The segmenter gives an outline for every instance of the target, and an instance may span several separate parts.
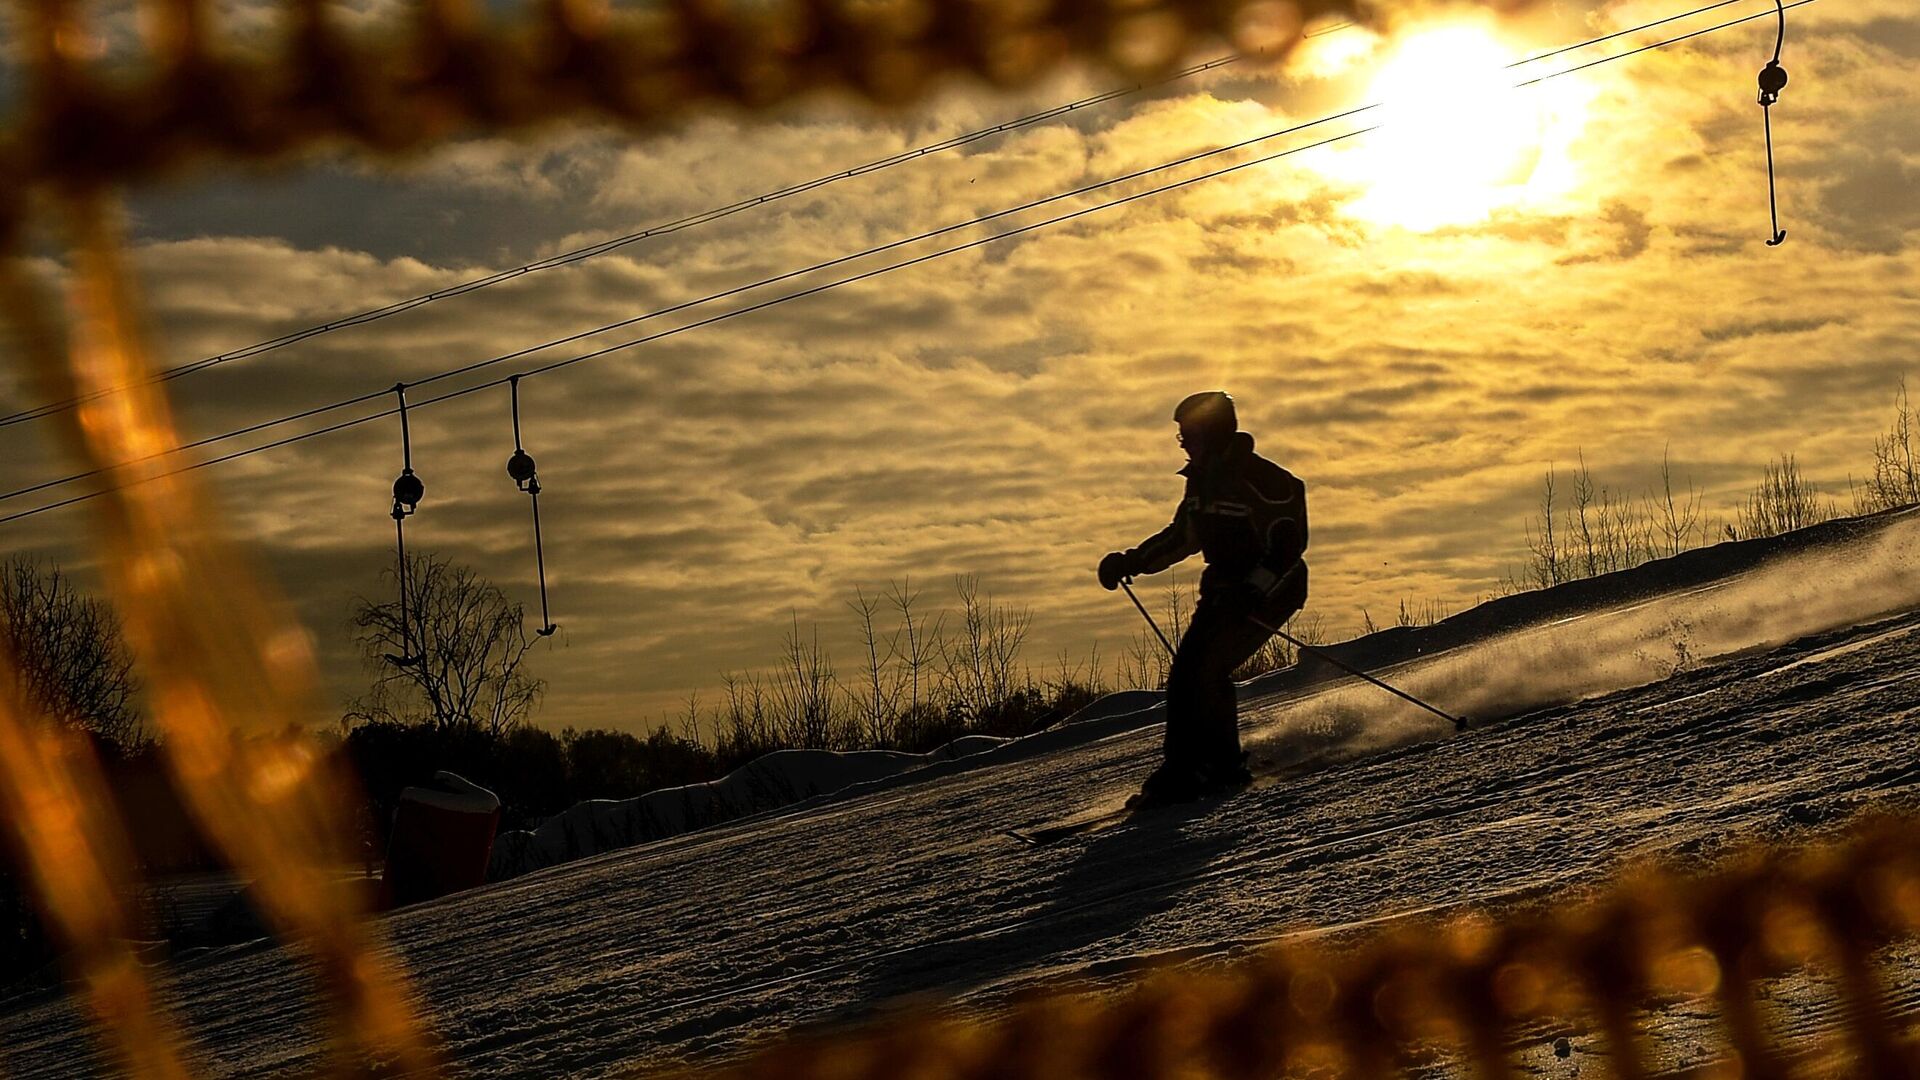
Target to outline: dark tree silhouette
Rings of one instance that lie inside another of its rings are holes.
[[[86,731],[116,751],[132,752],[145,741],[144,723],[138,704],[138,684],[117,616],[106,602],[84,595],[61,568],[16,555],[0,564],[0,639],[10,655],[24,696],[56,723]]]
[[[1774,536],[1806,527],[1837,516],[1839,511],[1829,500],[1823,503],[1818,487],[1806,479],[1799,469],[1794,454],[1782,454],[1778,463],[1770,463],[1766,466],[1761,484],[1750,492],[1747,504],[1740,512],[1739,536],[1744,539]]]
[[[137,703],[138,686],[118,618],[106,602],[84,595],[61,569],[21,555],[0,562],[0,647],[12,661],[6,665],[25,700],[54,724],[87,732],[103,752],[130,756],[145,742],[144,722]],[[11,985],[24,976],[51,980],[56,946],[38,915],[11,851],[0,851],[0,984]]]
[[[427,725],[444,730],[472,730],[497,739],[525,721],[544,689],[544,682],[527,674],[523,665],[534,638],[526,632],[524,609],[470,568],[432,555],[408,557],[406,625],[398,598],[380,603],[360,600],[353,617],[359,648],[378,675],[369,693],[355,702],[346,716],[350,722],[392,722]],[[402,665],[394,658],[418,659]]]
[[[1875,439],[1874,468],[1863,492],[1855,492],[1856,512],[1872,512],[1920,502],[1920,453],[1916,453],[1916,443],[1920,443],[1920,433],[1916,433],[1916,414],[1909,402],[1905,378],[1901,379],[1896,397],[1894,419],[1885,434]]]

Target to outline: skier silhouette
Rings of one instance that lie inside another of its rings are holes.
[[[1308,573],[1302,557],[1309,539],[1304,484],[1287,470],[1256,454],[1252,437],[1239,429],[1233,400],[1225,391],[1207,391],[1184,398],[1173,414],[1189,463],[1179,471],[1186,479],[1185,492],[1169,526],[1131,549],[1108,554],[1097,568],[1101,585],[1110,591],[1134,576],[1160,572],[1198,552],[1205,558],[1198,603],[1174,657],[1168,678],[1163,763],[1148,777],[1133,806],[1185,801],[1243,785],[1251,780],[1239,742],[1236,693],[1231,675],[1306,603]]]

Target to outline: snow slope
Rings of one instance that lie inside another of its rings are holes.
[[[931,994],[989,1014],[1016,992],[1047,985],[1101,990],[1125,984],[1149,960],[1215,964],[1287,934],[1346,934],[1397,919],[1441,917],[1587,893],[1632,859],[1704,860],[1745,839],[1810,837],[1869,805],[1920,809],[1920,576],[1912,573],[1920,523],[1907,514],[1777,546],[1769,561],[1721,551],[1734,576],[1654,567],[1658,587],[1616,587],[1629,602],[1566,614],[1535,597],[1536,615],[1470,631],[1444,627],[1412,645],[1392,677],[1484,722],[1466,735],[1369,687],[1275,679],[1247,689],[1242,717],[1265,776],[1256,788],[1215,804],[1138,817],[1037,850],[1000,835],[1006,826],[1047,824],[1117,805],[1157,757],[1159,726],[1098,722],[883,782],[859,793],[574,862],[394,914],[389,930],[460,1067],[471,1076],[596,1075],[737,1055],[791,1030],[864,1018]],[[304,976],[277,947],[232,949],[167,976],[211,1072],[273,1076],[313,1068],[321,1048]],[[55,1000],[0,1018],[0,1072],[48,1078],[100,1070],[73,1006]],[[1530,1075],[1572,1076],[1592,1044],[1581,1031],[1516,1032]],[[1674,1066],[1702,1059],[1709,1017],[1695,1007],[1656,1016],[1663,1054]],[[1794,1031],[1825,1031],[1833,1013],[1813,980],[1779,985],[1773,1006]],[[1920,967],[1909,950],[1895,990],[1901,1011],[1920,1013]],[[1574,1057],[1562,1062],[1547,1047],[1561,1033],[1574,1037]]]

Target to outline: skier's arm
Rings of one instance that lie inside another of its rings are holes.
[[[1169,525],[1126,553],[1135,574],[1154,574],[1166,569],[1198,552],[1200,548],[1196,531],[1192,526],[1189,510],[1190,501],[1182,501]]]

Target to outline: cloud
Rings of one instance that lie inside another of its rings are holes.
[[[1582,263],[1631,260],[1645,252],[1649,246],[1653,230],[1644,212],[1623,202],[1616,201],[1608,205],[1602,222],[1612,236],[1605,243],[1605,249],[1561,257],[1557,262],[1564,266],[1578,265]]]
[[[1708,341],[1720,342],[1758,337],[1768,337],[1798,334],[1818,330],[1834,324],[1835,320],[1822,317],[1797,318],[1773,318],[1735,321],[1701,328],[1700,335]]]
[[[1314,606],[1340,631],[1405,599],[1468,603],[1524,559],[1524,527],[1546,467],[1585,457],[1605,483],[1635,491],[1653,482],[1663,449],[1726,510],[1774,454],[1789,449],[1829,492],[1862,469],[1920,339],[1909,132],[1917,95],[1895,64],[1920,21],[1902,4],[1876,0],[1857,13],[1808,15],[1788,40],[1794,81],[1776,116],[1788,246],[1766,249],[1764,160],[1750,88],[1760,35],[1731,32],[1580,74],[1587,117],[1563,133],[1575,183],[1521,199],[1475,223],[1415,232],[1356,216],[1366,146],[1311,152],[590,360],[522,383],[524,440],[540,462],[546,558],[561,637],[538,651],[546,724],[647,726],[729,671],[769,661],[792,618],[821,621],[830,648],[851,642],[843,601],[908,576],[942,596],[951,574],[977,572],[1002,599],[1034,607],[1033,660],[1131,640],[1138,615],[1091,584],[1098,558],[1163,526],[1180,491],[1170,407],[1193,388],[1230,387],[1263,451],[1306,478],[1314,513]],[[345,166],[151,193],[136,201],[139,266],[166,363],[181,363],[878,158],[1103,88],[1071,73],[1010,100],[958,89],[906,114],[821,102],[762,123],[712,116],[644,141],[588,129],[452,148],[396,176]],[[377,399],[324,420],[384,410],[385,388],[1290,124],[1363,92],[1366,61],[1220,74],[839,183],[689,230],[174,382],[187,433],[202,435],[366,392]],[[385,595],[400,434],[391,418],[203,472],[233,529],[259,543],[320,643],[336,700],[366,682],[344,626],[355,598]],[[407,542],[469,563],[529,604],[536,599],[529,508],[502,469],[512,445],[504,387],[416,411],[413,453],[428,493]],[[419,398],[626,342],[938,247],[927,243],[685,312],[662,315],[416,390]],[[1536,48],[1666,13],[1647,3],[1535,12],[1508,32]],[[10,526],[0,543],[84,559],[83,515],[61,511]],[[58,460],[33,426],[0,430],[20,477],[48,475]],[[1137,183],[998,222],[995,231],[1143,188]]]

